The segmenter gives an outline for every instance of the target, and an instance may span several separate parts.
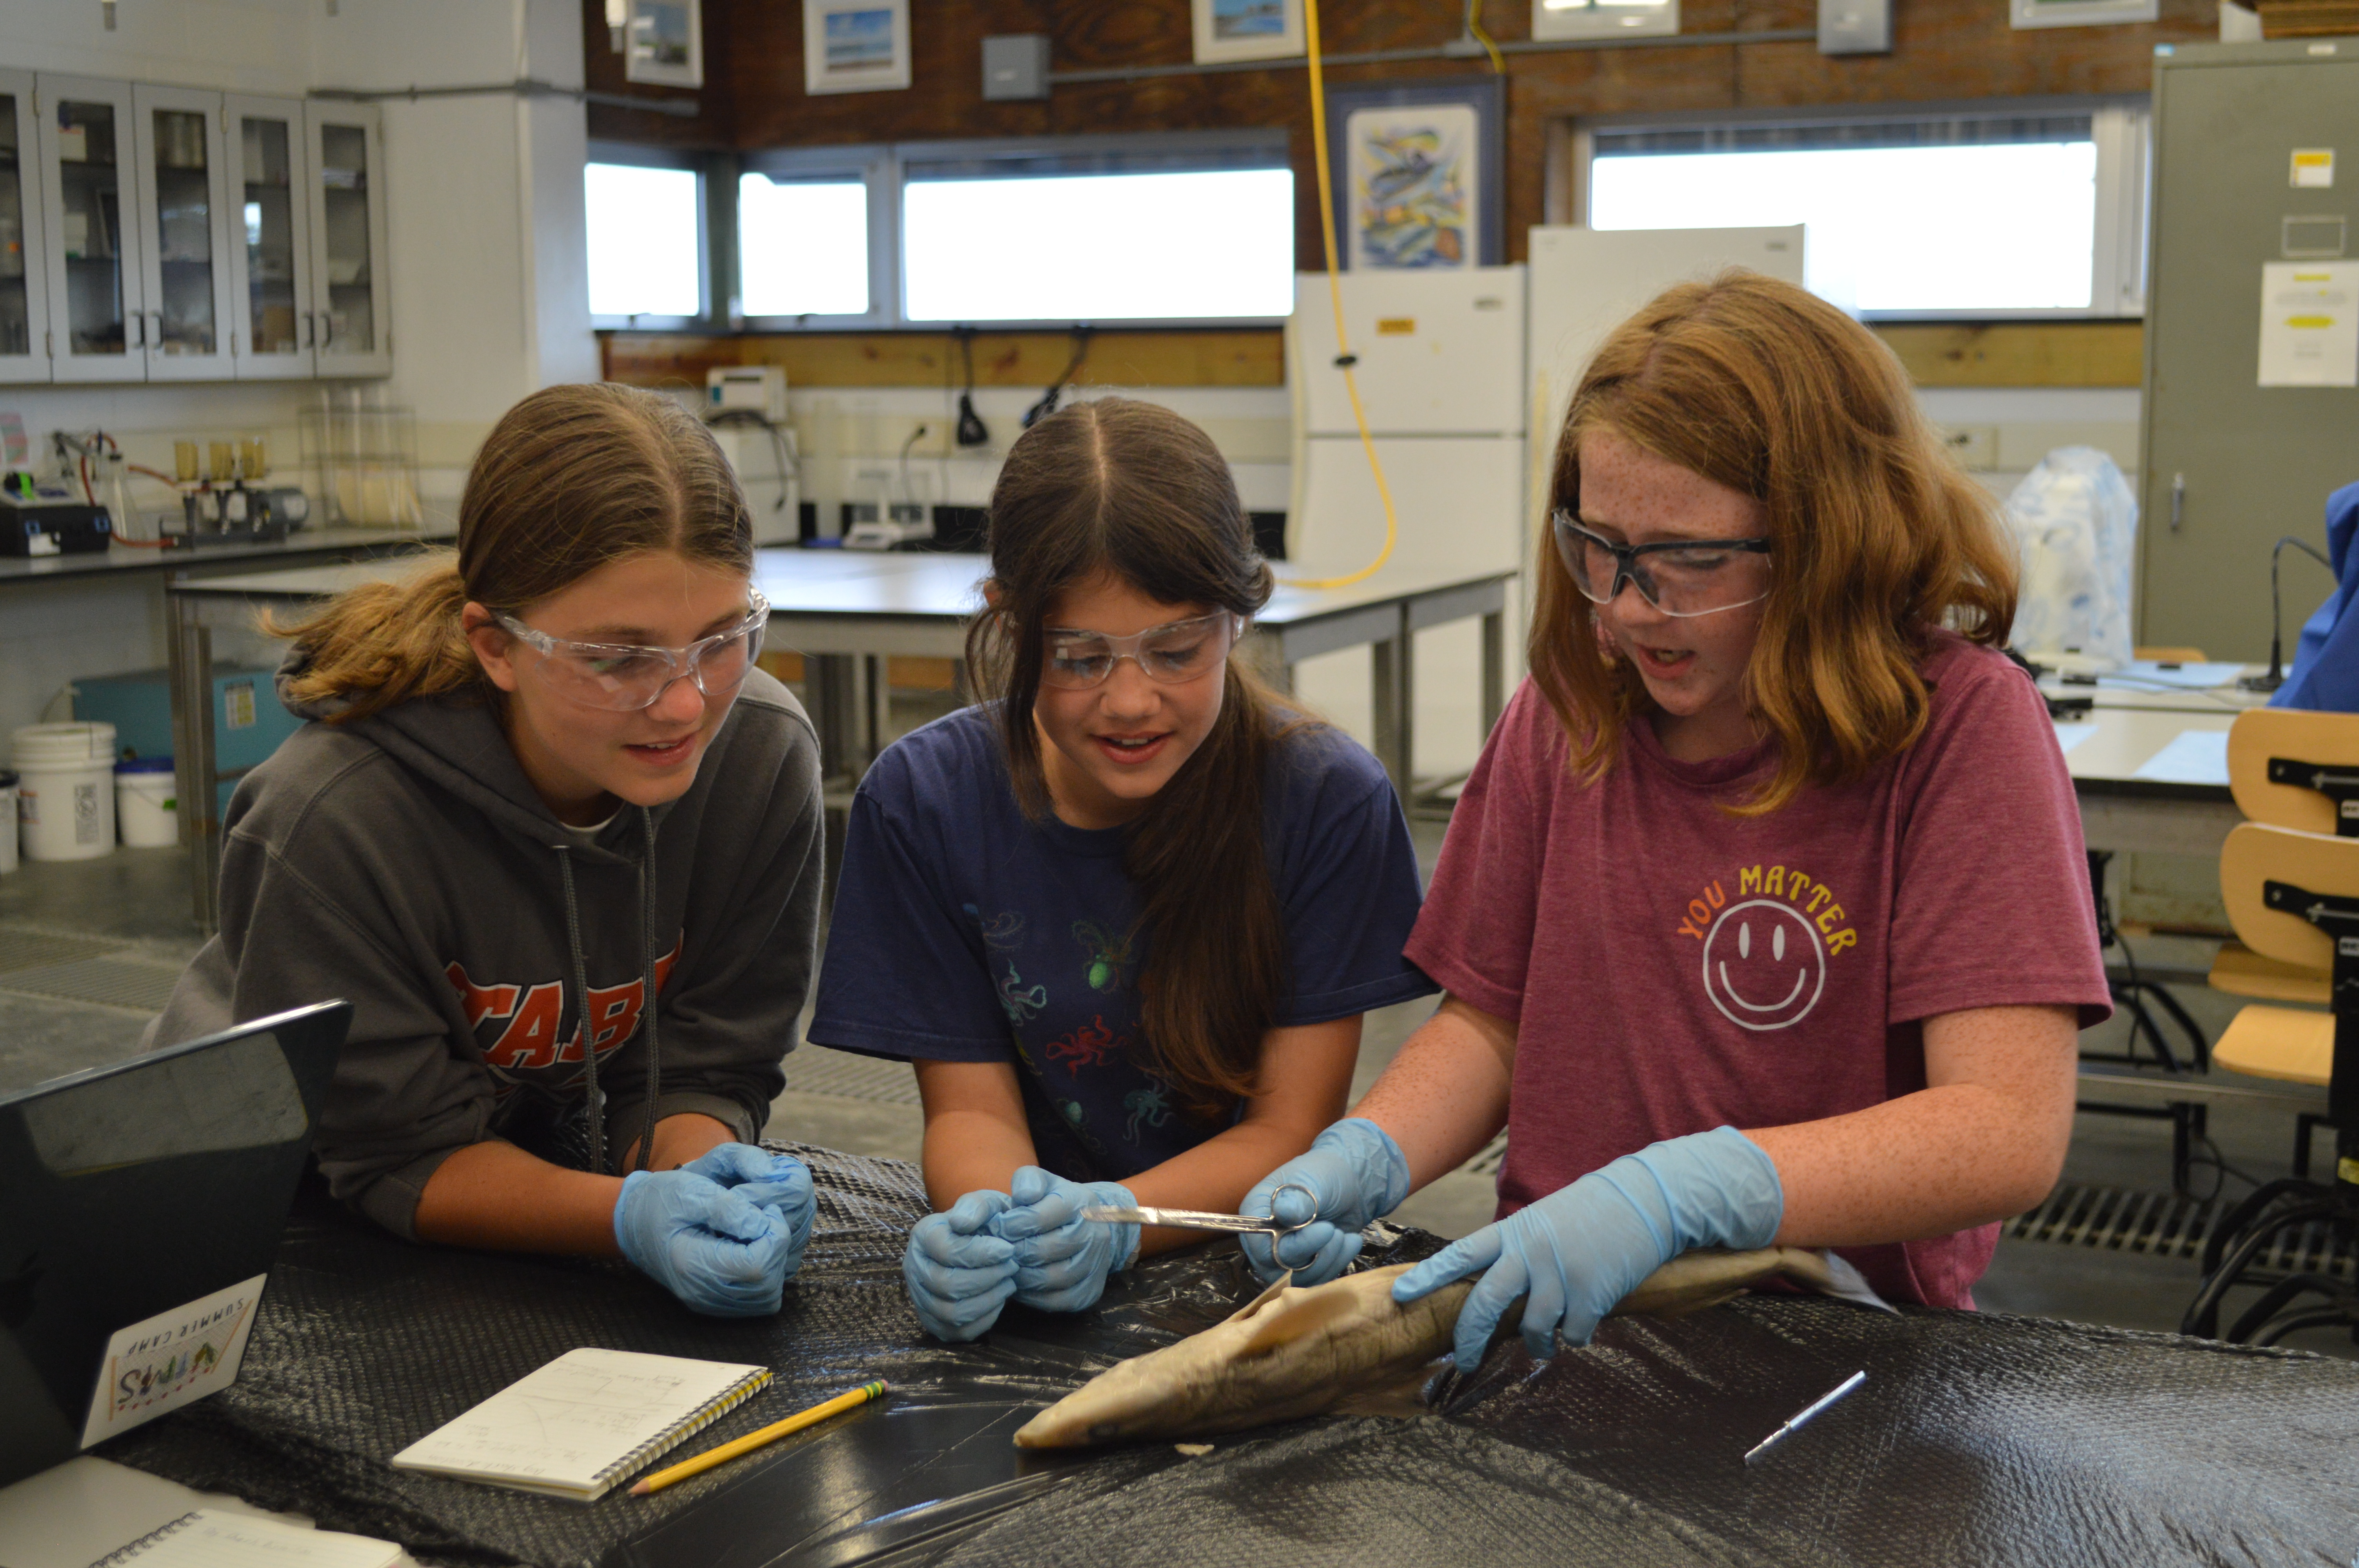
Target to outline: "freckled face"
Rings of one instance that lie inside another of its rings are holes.
[[[1659,711],[1654,718],[1658,734],[1672,755],[1693,761],[1743,750],[1757,738],[1745,704],[1744,677],[1761,627],[1763,605],[1756,603],[1694,617],[1669,617],[1649,604],[1633,583],[1625,583],[1611,604],[1594,607],[1595,624],[1614,653],[1636,667]],[[1577,509],[1584,525],[1614,542],[1634,545],[1675,541],[1759,537],[1767,532],[1767,510],[1760,502],[1637,447],[1609,427],[1585,434],[1580,444],[1581,491]]]

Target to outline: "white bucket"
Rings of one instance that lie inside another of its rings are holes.
[[[16,815],[16,775],[13,771],[0,770],[0,875],[16,871],[19,860],[18,835],[14,829]]]
[[[30,726],[16,730],[13,739],[13,764],[19,773],[17,816],[25,858],[40,861],[79,860],[109,855],[115,847],[114,726],[105,723],[64,723]]]
[[[168,759],[143,759],[138,762],[117,764],[114,774],[117,823],[122,845],[132,848],[168,848],[178,844],[175,777]]]

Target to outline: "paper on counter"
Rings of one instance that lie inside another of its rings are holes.
[[[2120,670],[2098,676],[2099,686],[2128,689],[2150,688],[2157,686],[2190,689],[2197,689],[2224,687],[2236,678],[2244,666],[2225,662],[2189,663],[2167,667],[2154,660],[2133,660]]]
[[[2275,262],[2263,264],[2258,375],[2259,386],[2359,386],[2359,262]]]
[[[2054,728],[2060,752],[2068,753],[2077,745],[2096,732],[2098,725],[2093,722],[2054,722]]]
[[[2224,730],[2184,730],[2136,769],[2132,777],[2147,782],[2225,786],[2229,782],[2227,755],[2228,733]]]

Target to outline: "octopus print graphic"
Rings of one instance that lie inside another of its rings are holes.
[[[1784,901],[1762,898],[1735,903],[1718,915],[1703,943],[1703,979],[1707,995],[1723,1015],[1744,1029],[1760,1032],[1789,1027],[1811,1012],[1824,989],[1828,954],[1810,919]]]

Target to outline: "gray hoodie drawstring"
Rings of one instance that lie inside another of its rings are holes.
[[[641,1026],[647,1040],[647,1065],[642,1130],[634,1163],[636,1170],[651,1170],[653,1132],[660,1089],[658,965],[655,881],[656,830],[651,810],[640,808],[646,854],[641,868],[643,954]],[[584,955],[569,846],[552,845],[559,859],[569,943],[577,994],[578,1033],[583,1044],[584,1071],[589,1114],[591,1171],[603,1175],[607,1171],[604,1149],[604,1098],[600,1090]]]
[[[639,1142],[638,1168],[650,1169],[652,1141],[660,1089],[658,1016],[659,1011],[656,919],[656,828],[650,809],[641,806],[645,855],[641,870],[643,946],[646,953],[641,1018],[647,1044],[647,1086],[642,1133]]]
[[[582,1041],[590,1138],[590,1168],[593,1173],[607,1173],[604,1149],[604,1099],[599,1087],[584,956],[569,847],[560,844],[552,846],[559,859],[567,929],[577,996],[577,1036]]]

